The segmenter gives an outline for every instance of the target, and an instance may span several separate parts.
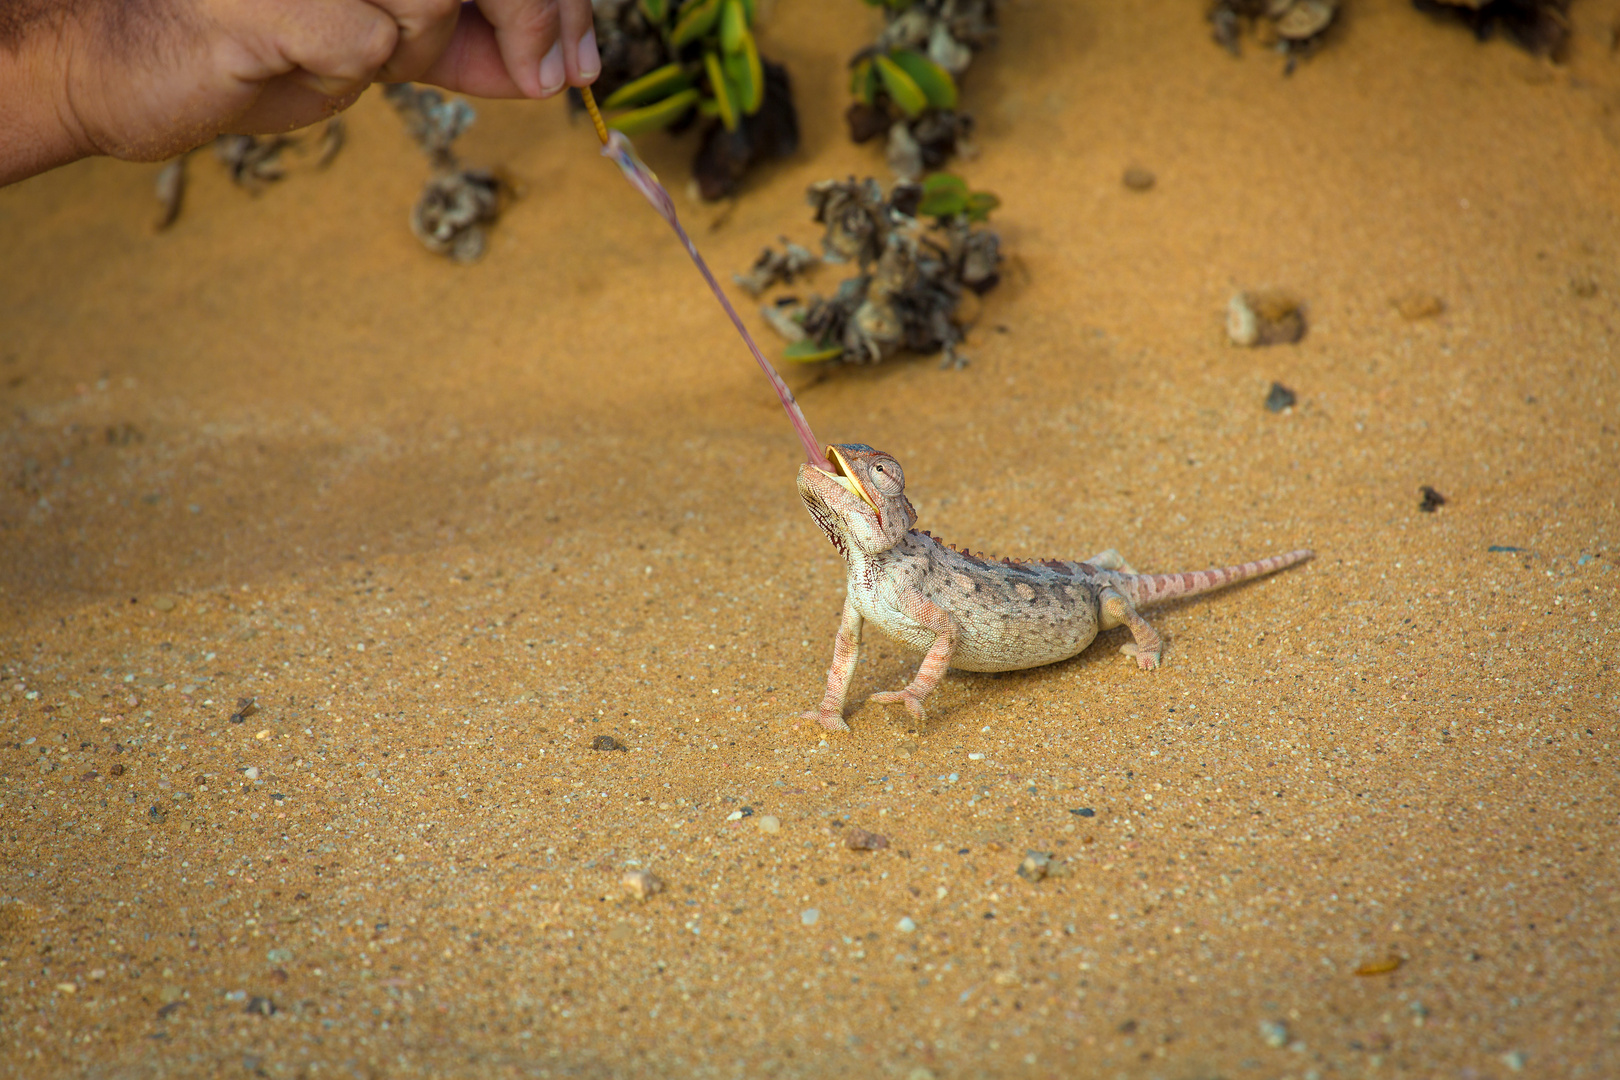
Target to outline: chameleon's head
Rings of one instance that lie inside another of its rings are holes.
[[[832,467],[832,472],[809,464],[800,465],[797,484],[802,500],[824,533],[847,560],[855,549],[871,555],[892,548],[903,538],[918,518],[904,491],[904,472],[892,456],[862,444],[828,445],[826,456]]]

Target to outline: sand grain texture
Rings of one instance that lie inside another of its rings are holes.
[[[952,373],[925,359],[791,378],[818,434],[880,446],[902,460],[923,528],[996,554],[1077,557],[1112,545],[1145,570],[1193,569],[1310,545],[1317,560],[1275,578],[1155,612],[1167,662],[1149,675],[1118,655],[1118,630],[1075,661],[1025,673],[950,676],[919,732],[898,712],[863,706],[829,745],[794,717],[818,699],[841,599],[842,570],[794,497],[795,441],[763,382],[672,238],[557,104],[489,103],[459,149],[470,163],[505,165],[525,188],[472,268],[428,256],[405,227],[425,167],[376,94],[356,106],[344,154],[248,198],[199,156],[180,221],[154,235],[153,167],[91,160],[0,192],[0,852],[0,1068],[7,1076],[605,1076],[1600,1077],[1620,1074],[1620,892],[1616,879],[1616,468],[1620,463],[1620,70],[1608,48],[1617,5],[1579,0],[1570,65],[1555,68],[1383,1],[1353,4],[1327,47],[1286,79],[1275,55],[1227,56],[1188,4],[1008,3],[1002,42],[979,59],[965,93],[984,153],[961,171],[1005,202],[996,218],[1014,258]],[[844,60],[868,34],[864,11],[834,27],[817,4],[782,0],[762,44],[792,68],[804,112],[804,152],[759,174],[726,217],[676,197],[714,267],[741,270],[780,232],[807,243],[806,184],[883,167],[843,136]],[[1234,349],[1222,326],[1229,295],[1283,288],[1306,301],[1310,330],[1298,345]],[[918,659],[874,638],[855,692],[899,686]],[[649,163],[682,183],[691,144],[646,138]],[[1444,301],[1438,316],[1404,320],[1393,301],[1420,292]],[[667,886],[639,901],[623,880],[644,868]],[[1273,380],[1298,392],[1291,410],[1263,408]],[[1044,876],[1016,874],[1029,849],[1053,854]],[[850,850],[845,829],[887,837],[881,850]],[[1157,175],[1150,192],[1120,183],[1131,164]],[[1436,513],[1417,511],[1425,483],[1449,499]]]

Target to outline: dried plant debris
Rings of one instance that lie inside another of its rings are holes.
[[[155,182],[155,194],[161,206],[160,215],[154,227],[160,231],[170,227],[178,217],[183,200],[187,179],[187,165],[189,157],[189,152],[165,163],[159,172]]]
[[[1427,13],[1460,21],[1469,27],[1481,41],[1488,40],[1499,27],[1521,46],[1536,55],[1562,60],[1566,53],[1571,27],[1568,16],[1569,0],[1412,0],[1416,8]]]
[[[811,250],[782,238],[783,249],[779,252],[769,247],[765,248],[747,274],[733,274],[733,280],[754,296],[759,296],[769,288],[779,283],[791,284],[796,278],[818,262],[819,258]]]
[[[975,51],[994,41],[996,30],[996,0],[867,0],[883,9],[887,24],[875,43],[851,59],[851,92],[855,99],[845,114],[851,137],[857,144],[886,136],[886,158],[895,175],[905,180],[917,180],[927,171],[938,169],[953,156],[971,156],[972,118],[958,108],[958,83],[971,64]]]
[[[462,166],[453,148],[453,142],[473,124],[477,113],[464,101],[446,97],[434,89],[407,84],[391,84],[384,87],[384,94],[405,122],[408,132],[427,156],[434,169],[410,215],[411,230],[429,250],[467,264],[480,258],[486,247],[484,226],[498,217],[509,188],[492,172]]]
[[[1340,0],[1215,0],[1208,10],[1207,17],[1213,28],[1214,39],[1235,56],[1241,55],[1241,41],[1247,29],[1261,46],[1283,53],[1288,58],[1284,73],[1292,73],[1298,60],[1314,53],[1334,21]]]
[[[1258,346],[1295,343],[1302,339],[1306,331],[1304,305],[1287,293],[1268,291],[1264,292],[1238,292],[1229,300],[1226,324],[1229,337],[1233,344],[1241,346]]]
[[[221,135],[213,141],[214,156],[225,168],[233,183],[256,195],[270,184],[280,180],[286,175],[287,167],[282,155],[286,150],[302,148],[300,140],[292,136]],[[189,151],[163,164],[155,182],[155,193],[162,208],[155,227],[161,231],[172,225],[180,214],[187,184]],[[316,168],[325,169],[343,148],[345,136],[344,122],[339,116],[326,121],[318,138]]]
[[[225,166],[232,182],[250,192],[256,194],[269,184],[282,179],[285,174],[285,166],[281,158],[283,151],[296,143],[297,139],[282,135],[260,137],[251,135],[221,135],[214,140],[213,147],[216,158]]]
[[[753,30],[757,13],[756,0],[593,0],[595,27],[604,67],[593,91],[600,96],[608,126],[630,135],[662,128],[679,134],[703,118],[708,119],[692,169],[703,198],[717,200],[733,192],[747,171],[756,163],[792,155],[799,146],[798,120],[787,70],[761,56]],[[581,102],[578,93],[570,91],[571,101]]]
[[[966,359],[957,351],[964,335],[959,313],[965,293],[982,294],[998,283],[1001,258],[999,235],[981,225],[998,202],[990,193],[971,192],[958,177],[938,173],[923,184],[898,183],[887,197],[876,180],[822,181],[807,191],[818,224],[825,226],[822,245],[826,262],[855,264],[859,272],[841,283],[832,297],[788,298],[763,308],[766,320],[791,343],[783,357],[800,362],[840,359],[849,363],[875,363],[903,349],[920,353],[944,352],[942,366],[964,367]]]
[[[333,162],[346,143],[346,127],[344,119],[339,116],[328,120],[323,127],[317,146],[317,168],[325,169]]]
[[[1422,485],[1419,490],[1421,498],[1418,507],[1421,512],[1434,513],[1438,508],[1447,504],[1448,500],[1445,496],[1429,485]]]

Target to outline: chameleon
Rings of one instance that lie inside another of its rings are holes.
[[[1121,648],[1146,671],[1159,666],[1163,641],[1137,610],[1141,606],[1197,594],[1265,575],[1311,558],[1312,552],[1304,549],[1228,567],[1187,573],[1139,574],[1112,548],[1084,561],[992,559],[958,549],[914,528],[918,515],[905,494],[905,477],[898,460],[863,443],[828,445],[823,464],[805,463],[799,467],[797,489],[810,514],[847,565],[847,590],[824,695],[818,708],[802,715],[830,731],[849,732],[843,711],[866,622],[874,623],[885,635],[925,653],[915,677],[902,690],[874,693],[870,702],[902,705],[921,724],[926,722],[925,702],[949,669],[985,672],[1025,669],[1065,660],[1082,652],[1102,630],[1128,626],[1134,640]]]

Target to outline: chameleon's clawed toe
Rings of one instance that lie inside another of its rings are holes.
[[[1136,661],[1142,670],[1152,670],[1158,666],[1160,659],[1160,650],[1142,650],[1134,641],[1120,646],[1120,652]]]
[[[801,719],[816,722],[827,731],[838,732],[849,732],[851,729],[840,713],[817,710],[807,710],[801,714]]]
[[[922,699],[907,688],[907,690],[880,692],[870,695],[868,700],[874,703],[887,705],[892,704],[903,704],[908,712],[919,722],[926,722],[926,716]]]

